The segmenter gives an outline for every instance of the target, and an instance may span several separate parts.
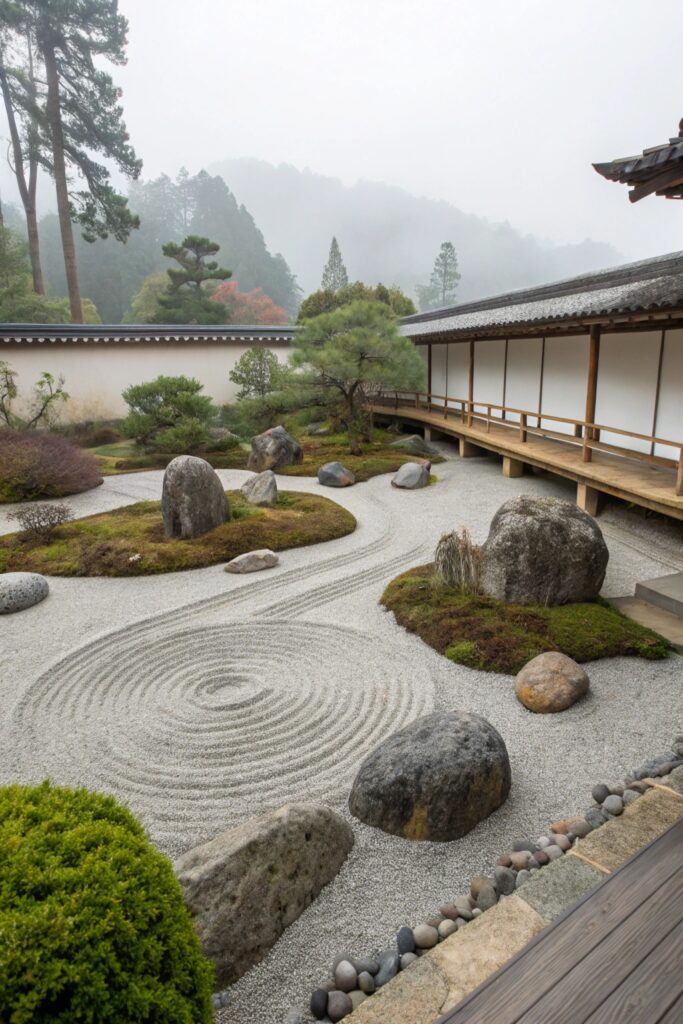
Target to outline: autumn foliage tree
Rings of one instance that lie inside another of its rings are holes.
[[[281,325],[287,323],[289,319],[287,312],[279,306],[260,288],[255,288],[247,292],[241,292],[237,281],[226,281],[217,288],[213,295],[213,300],[222,303],[226,308],[226,323],[237,324],[266,325]]]

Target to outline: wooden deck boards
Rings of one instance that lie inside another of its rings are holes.
[[[681,1024],[683,998],[683,818],[616,871],[548,927],[497,973],[439,1020],[441,1024],[565,1024]]]
[[[676,469],[593,449],[591,462],[583,462],[581,445],[568,436],[566,441],[542,437],[529,433],[526,443],[520,440],[517,426],[506,427],[493,423],[488,432],[485,423],[477,420],[470,426],[462,422],[459,411],[452,410],[446,418],[442,412],[415,407],[408,401],[397,406],[378,405],[373,408],[376,414],[398,417],[468,441],[485,449],[558,474],[599,491],[683,520],[683,496],[676,496]]]

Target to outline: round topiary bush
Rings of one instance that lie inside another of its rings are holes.
[[[104,1024],[159,1022],[166,1024],[209,1024],[212,1018],[213,967],[203,956],[170,861],[151,845],[138,821],[109,796],[53,787],[47,782],[37,787],[10,786],[0,789],[0,1020],[19,1024],[72,1024],[76,1021]]]
[[[18,431],[4,428],[0,430],[0,502],[16,502],[61,497],[89,490],[103,483],[96,460],[90,453],[77,448],[64,437],[37,430]]]

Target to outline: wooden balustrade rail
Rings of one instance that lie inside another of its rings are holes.
[[[565,441],[572,437],[571,443],[581,442],[583,462],[591,462],[593,450],[599,450],[648,462],[652,464],[677,468],[676,495],[683,495],[683,441],[676,441],[575,418],[555,416],[540,410],[528,410],[500,404],[422,392],[382,392],[377,401],[381,404],[391,406],[398,410],[401,403],[430,411],[442,410],[445,421],[459,407],[460,421],[470,428],[474,420],[485,421],[487,434],[493,423],[519,431],[520,442],[527,442],[529,434]],[[650,453],[642,452],[601,441],[602,434],[611,434],[642,441],[650,444]],[[656,445],[678,449],[678,459],[671,459],[653,454]],[[571,425],[573,429],[573,435],[543,426],[543,421]],[[518,423],[506,418],[509,413],[519,417]],[[535,426],[529,422],[533,419],[537,420]]]

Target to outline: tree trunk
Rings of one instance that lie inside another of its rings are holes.
[[[9,128],[14,160],[14,172],[26,218],[29,250],[34,290],[37,294],[45,295],[45,289],[40,256],[40,246],[38,233],[36,203],[37,175],[37,162],[34,155],[30,155],[30,169],[29,182],[25,181],[24,156],[5,68],[0,65],[0,81]]]
[[[65,160],[60,96],[59,79],[54,49],[49,43],[45,43],[43,50],[48,88],[46,110],[52,141],[53,170],[55,182],[61,235],[72,322],[83,323],[83,314],[79,287],[73,230],[71,218]]]

